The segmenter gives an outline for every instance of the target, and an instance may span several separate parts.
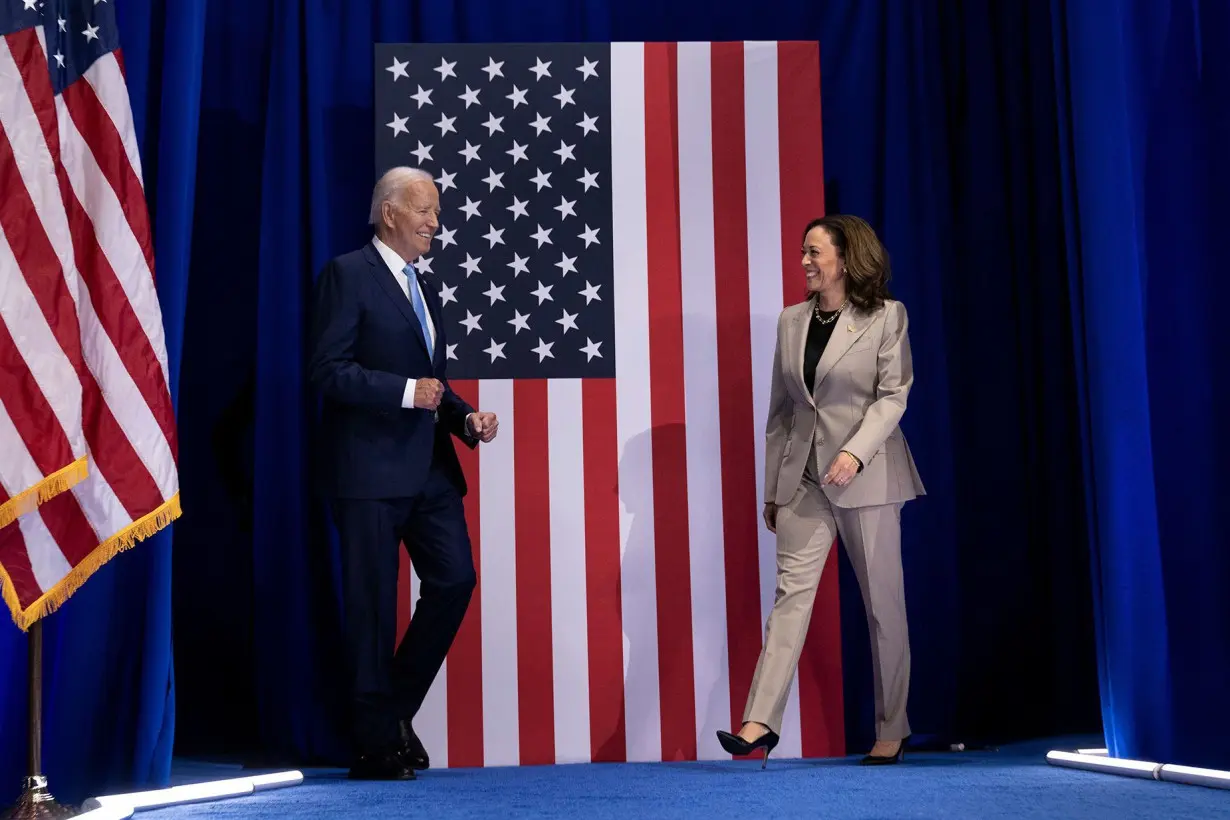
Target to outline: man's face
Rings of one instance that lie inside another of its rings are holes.
[[[430,251],[432,239],[439,226],[439,193],[433,181],[417,180],[406,186],[401,202],[386,202],[383,207],[385,223],[398,250],[409,263]]]

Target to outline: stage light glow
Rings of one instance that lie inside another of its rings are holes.
[[[1161,767],[1160,777],[1164,781],[1203,786],[1222,789],[1230,789],[1230,772],[1219,770],[1192,767],[1175,764],[1167,764]]]
[[[250,779],[257,792],[301,784],[305,780],[301,771],[294,770],[253,776]]]
[[[256,792],[297,785],[303,782],[302,772],[292,770],[244,777],[173,786],[168,788],[123,794],[102,796],[89,798],[82,805],[83,810],[111,809],[120,810],[127,807],[130,813],[124,816],[129,818],[134,811],[226,799],[250,795]],[[97,820],[110,820],[103,817],[99,816]]]
[[[1063,767],[1155,780],[1160,779],[1161,764],[1151,762],[1120,759],[1096,755],[1089,755],[1071,752],[1051,751],[1047,756],[1048,763]]]

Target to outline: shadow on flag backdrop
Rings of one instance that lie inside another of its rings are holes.
[[[398,165],[421,166],[437,180],[443,215],[433,252],[417,266],[441,294],[449,335],[449,377],[458,394],[502,419],[498,442],[460,454],[471,491],[465,504],[480,581],[466,621],[415,725],[433,755],[451,767],[605,760],[727,759],[713,732],[739,725],[775,586],[774,540],[761,523],[764,423],[778,314],[802,297],[799,248],[805,222],[823,213],[819,54],[815,42],[376,45],[376,174]],[[778,752],[782,756],[844,755],[836,549],[829,559]],[[403,552],[402,610],[408,618],[418,589]]]
[[[160,529],[179,515],[175,420],[169,390],[161,311],[154,287],[153,245],[113,5],[82,1],[0,0],[0,188],[5,192],[0,207],[0,467],[0,587],[17,625],[23,629],[60,606],[110,557]]]

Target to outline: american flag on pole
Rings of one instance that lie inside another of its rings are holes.
[[[435,248],[423,265],[438,278],[448,330],[449,381],[473,406],[498,413],[503,434],[495,443],[460,453],[471,490],[465,505],[480,581],[468,617],[415,725],[434,758],[453,766],[725,758],[713,732],[739,725],[775,587],[774,539],[761,523],[764,427],[778,312],[802,296],[800,249],[803,226],[823,211],[819,58],[815,42],[378,45],[375,53],[376,173],[396,165],[422,166],[436,177],[443,211]],[[817,756],[844,754],[836,566],[829,564],[777,754]],[[403,609],[409,618],[418,583],[403,565]]]
[[[0,401],[0,489],[5,501],[22,498],[0,522],[0,588],[16,622],[23,629],[61,605],[106,561],[179,516],[176,429],[170,393],[161,313],[154,286],[153,248],[137,144],[119,48],[114,6],[106,0],[0,0],[0,221]],[[67,468],[66,479],[39,491],[39,484]]]

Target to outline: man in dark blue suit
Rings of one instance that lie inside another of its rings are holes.
[[[370,217],[375,236],[370,244],[329,261],[316,281],[310,378],[323,397],[324,479],[341,542],[346,626],[353,699],[353,730],[357,756],[349,776],[362,779],[414,779],[414,770],[428,768],[428,755],[410,726],[457,633],[477,582],[463,510],[466,487],[450,434],[472,448],[495,437],[499,423],[493,413],[477,412],[450,389],[445,373],[446,344],[437,284],[415,270],[414,262],[429,249],[439,223],[439,194],[429,173],[413,168],[395,168],[383,175],[374,189]],[[416,611],[400,648],[395,649],[399,542],[405,544],[422,585]]]

